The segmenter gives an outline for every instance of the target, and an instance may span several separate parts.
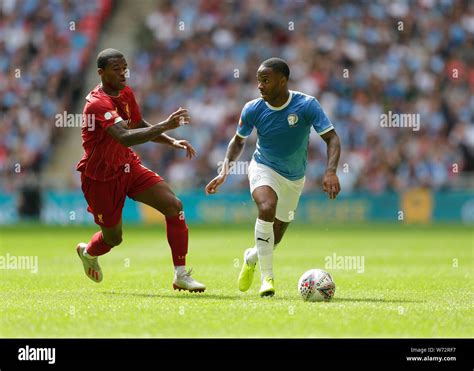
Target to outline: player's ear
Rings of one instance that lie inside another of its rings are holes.
[[[99,67],[97,71],[100,77],[101,76],[102,76],[104,72],[104,69],[100,68]]]

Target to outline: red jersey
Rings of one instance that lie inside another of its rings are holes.
[[[84,173],[86,177],[99,181],[107,181],[118,177],[128,167],[135,163],[140,163],[140,159],[134,151],[127,147],[121,144],[105,130],[121,120],[126,121],[131,129],[142,121],[142,116],[133,92],[131,88],[127,86],[121,90],[118,97],[110,96],[104,92],[100,84],[88,94],[86,98],[86,102],[83,112],[82,137],[85,154],[77,165],[77,170]]]

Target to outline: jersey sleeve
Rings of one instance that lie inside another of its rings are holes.
[[[245,138],[249,136],[252,132],[254,126],[253,121],[251,118],[251,109],[249,105],[250,104],[246,104],[242,110],[238,125],[236,134],[240,137]]]
[[[322,135],[334,129],[334,127],[319,103],[315,98],[312,98],[307,106],[307,115],[308,119],[317,133],[320,135]]]
[[[122,119],[111,102],[106,102],[97,100],[90,103],[86,108],[84,112],[87,115],[92,115],[94,122],[105,130],[111,126],[122,120]]]
[[[136,100],[134,92],[130,89],[129,91],[128,98],[129,110],[130,114],[131,126],[132,128],[137,126],[142,120],[142,115],[138,104]]]

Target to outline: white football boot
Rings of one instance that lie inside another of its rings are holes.
[[[271,297],[275,295],[274,282],[273,277],[268,276],[263,279],[261,287],[259,293],[261,297]]]
[[[79,243],[76,248],[77,253],[82,262],[86,276],[92,280],[97,283],[101,282],[103,278],[102,272],[98,262],[98,257],[84,256],[84,252],[88,244],[84,243]]]
[[[253,248],[250,248],[245,251],[244,256],[242,267],[238,279],[238,286],[239,290],[243,292],[247,291],[250,287],[253,281],[255,269],[256,267],[256,263],[252,264],[248,263],[247,258],[247,256],[252,249]]]
[[[205,285],[195,280],[191,277],[192,269],[191,269],[179,275],[175,273],[173,284],[173,289],[181,291],[182,290],[193,292],[204,292],[206,288]]]

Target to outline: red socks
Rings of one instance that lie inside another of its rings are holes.
[[[184,266],[186,263],[186,256],[188,249],[188,229],[185,221],[181,214],[173,217],[166,217],[166,227],[167,237],[172,253],[173,262],[175,266]],[[86,248],[87,253],[91,256],[100,256],[109,252],[113,248],[104,242],[102,232],[100,231],[93,235],[91,240]]]
[[[172,251],[172,255],[174,266],[184,266],[186,262],[185,260],[188,249],[188,229],[184,218],[181,214],[176,216],[170,217],[166,217],[166,225],[167,237],[170,247]]]
[[[103,236],[101,230],[93,235],[91,240],[86,248],[87,253],[91,256],[98,256],[103,255],[110,251],[112,247],[105,243],[103,239]]]

